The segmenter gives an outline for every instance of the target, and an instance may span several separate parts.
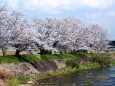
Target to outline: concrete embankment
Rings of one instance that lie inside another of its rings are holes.
[[[49,73],[58,71],[59,70],[63,70],[66,66],[65,61],[69,59],[62,59],[60,60],[54,60],[46,61],[32,62],[28,62],[14,63],[4,64],[0,64],[0,67],[6,68],[8,70],[14,75],[21,75],[19,74],[28,75],[40,75],[38,74],[49,72]],[[86,63],[87,63],[91,62],[90,58],[74,58],[73,60],[77,61],[79,64]]]

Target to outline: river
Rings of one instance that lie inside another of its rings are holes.
[[[39,85],[37,86],[84,86],[84,84],[89,83],[93,84],[90,86],[115,86],[115,66],[112,66],[104,69],[98,70],[92,70],[84,71],[76,73],[72,73],[67,75],[61,75],[51,78],[40,80],[37,81],[38,84],[39,82]]]

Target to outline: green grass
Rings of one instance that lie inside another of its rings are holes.
[[[87,57],[87,55],[80,53],[76,53],[74,54],[49,54],[41,55],[41,58],[44,60],[49,60],[56,59],[60,59],[73,58],[86,57]]]
[[[49,54],[41,55],[41,58],[38,58],[37,55],[34,54],[30,55],[20,55],[20,58],[17,57],[12,55],[11,57],[11,55],[3,57],[4,56],[0,56],[0,63],[13,63],[22,62],[26,62],[39,61],[51,60],[60,59],[73,58],[84,57],[88,57],[86,55],[78,53],[74,54]]]
[[[84,54],[88,57],[94,57],[98,55],[96,54],[90,53],[86,53]]]
[[[47,73],[41,74],[38,76],[38,80],[47,78],[54,77],[60,75],[65,75],[76,71],[76,68],[68,68],[70,69],[65,68],[64,70],[55,72],[53,73]]]
[[[41,74],[36,78],[40,80],[40,79],[44,79],[52,76],[51,75],[50,73],[42,73],[44,74]]]
[[[73,58],[80,58],[89,57],[93,57],[97,56],[97,54],[87,53],[78,53],[80,52],[73,54],[49,54],[41,55],[41,58],[44,60],[49,60],[56,59],[60,59]]]
[[[13,55],[6,56],[4,57],[0,56],[0,64],[3,63],[11,63],[24,62],[40,61],[50,60],[61,59],[74,58],[78,58],[91,57],[95,57],[99,54],[84,53],[77,53],[73,54],[49,54],[41,55],[41,58],[38,58],[37,55],[34,54],[30,55],[25,54],[27,55],[20,55],[21,58],[19,58]],[[113,56],[113,53],[112,54]]]
[[[37,61],[41,61],[41,59],[40,59],[35,55],[21,55],[20,58],[19,58],[15,56],[10,56],[0,57],[0,63],[11,63],[24,62],[28,62]]]
[[[92,83],[93,82],[89,82],[83,85],[84,86],[93,86]]]
[[[115,60],[111,60],[110,63],[110,65],[115,65]]]
[[[13,77],[11,76],[9,79],[8,85],[6,86],[17,86],[21,84],[26,84],[28,80],[29,81],[30,80],[30,76],[23,77],[25,76]]]
[[[111,55],[115,55],[115,52],[110,52],[107,54]]]
[[[97,63],[83,63],[85,64],[81,64],[77,70],[78,71],[80,71],[92,69],[100,69],[101,67],[102,66]]]

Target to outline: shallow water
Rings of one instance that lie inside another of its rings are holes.
[[[111,67],[105,69],[99,70],[92,70],[75,73],[73,73],[66,75],[60,75],[56,77],[51,78],[37,81],[38,84],[35,86],[39,85],[37,86],[85,86],[83,85],[90,82],[91,84],[92,82],[92,86],[115,86],[115,66],[111,66]]]

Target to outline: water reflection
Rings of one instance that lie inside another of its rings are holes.
[[[87,83],[90,82],[91,82],[93,86],[115,86],[115,66],[114,66],[101,70],[93,70],[80,72],[76,73],[72,73],[67,75],[62,75],[55,77],[47,79],[37,81],[37,82],[36,86],[82,86]]]

